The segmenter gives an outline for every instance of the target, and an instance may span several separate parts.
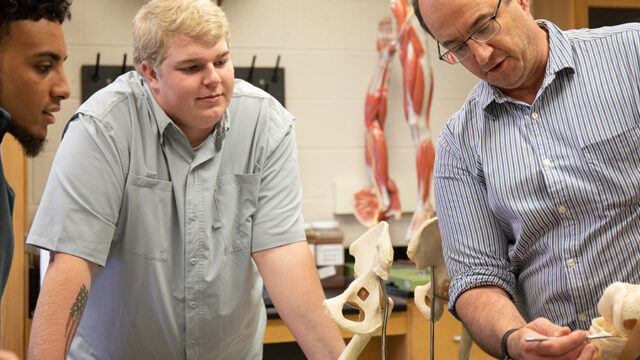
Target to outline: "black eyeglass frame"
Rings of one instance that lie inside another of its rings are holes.
[[[478,42],[484,42],[488,41],[496,35],[500,31],[501,27],[500,23],[496,19],[500,5],[502,0],[499,0],[495,10],[493,16],[485,21],[473,31],[469,37],[465,40],[459,43],[454,46],[449,50],[444,53],[441,52],[441,45],[439,41],[437,41],[439,58],[440,60],[450,64],[454,65],[461,62],[467,58],[470,53],[470,49],[466,56],[462,59],[458,59],[455,55],[451,54],[457,61],[456,63],[452,63],[444,59],[446,55],[450,53],[455,49],[460,46],[464,44],[468,49],[467,41],[472,40]],[[482,29],[487,24],[491,22],[491,21],[495,21],[498,25],[498,30],[494,34],[484,41],[480,41],[473,38],[479,29]]]

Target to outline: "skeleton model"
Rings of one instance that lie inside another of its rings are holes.
[[[323,304],[325,311],[329,317],[341,327],[355,334],[339,358],[341,360],[357,359],[360,354],[370,339],[381,327],[383,323],[383,316],[387,316],[393,306],[392,300],[386,296],[381,279],[388,280],[393,258],[393,248],[390,240],[388,223],[382,222],[370,229],[350,245],[349,252],[355,257],[354,272],[355,279],[341,295],[325,300]],[[360,321],[353,321],[345,318],[342,311],[343,307],[347,302],[360,310]],[[383,306],[385,310],[383,315]]]
[[[618,335],[620,338],[613,338],[595,339],[590,341],[599,349],[594,359],[607,360],[634,360],[640,355],[640,326],[636,326],[640,316],[640,285],[634,285],[626,283],[616,282],[607,287],[598,303],[598,311],[602,316],[592,320],[590,331],[596,334],[605,334]]]
[[[416,267],[420,269],[431,269],[431,281],[425,285],[416,287],[414,294],[414,299],[416,306],[423,316],[433,324],[439,320],[443,313],[446,302],[448,302],[448,294],[450,279],[447,271],[442,252],[442,240],[438,226],[438,222],[437,218],[432,218],[421,225],[410,240],[408,246],[407,253],[409,258],[416,263]],[[461,342],[458,355],[458,360],[465,360],[469,359],[472,342],[471,336],[463,324],[462,329]],[[432,325],[431,330],[432,339],[434,329]],[[430,347],[433,351],[433,340]],[[431,306],[427,305],[428,300]]]
[[[416,208],[407,235],[408,240],[424,221],[432,217],[434,210],[428,199],[435,155],[429,128],[429,113],[431,105],[433,85],[432,73],[425,47],[426,35],[423,31],[416,31],[418,27],[412,8],[406,0],[390,0],[391,8],[397,24],[397,38],[393,37],[391,18],[387,16],[379,22],[379,35],[377,46],[380,55],[377,69],[368,89],[365,105],[365,157],[371,186],[355,193],[356,218],[366,227],[391,217],[400,218],[401,207],[395,182],[388,175],[388,160],[386,144],[383,132],[387,109],[387,90],[389,79],[389,66],[394,54],[398,52],[403,71],[403,95],[405,115],[416,151],[416,159],[418,182],[418,196]]]

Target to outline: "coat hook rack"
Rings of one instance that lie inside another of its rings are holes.
[[[277,82],[278,80],[278,73],[279,65],[281,57],[279,54],[277,57],[275,68],[273,69],[273,73],[271,79],[272,82]]]
[[[253,55],[250,69],[248,74],[247,81],[252,82],[253,82],[253,76],[255,65],[256,57],[258,56],[254,55]]]
[[[85,101],[95,92],[114,81],[117,77],[135,68],[131,65],[127,65],[127,54],[123,54],[122,64],[118,65],[100,65],[101,55],[99,51],[96,55],[96,60],[95,65],[82,65],[81,70],[82,101]]]
[[[255,67],[257,55],[252,55],[251,65],[248,67],[235,67],[235,74],[236,78],[243,79],[267,92],[273,96],[284,106],[285,102],[285,90],[284,85],[285,81],[284,74],[284,68],[280,66],[281,55],[277,56],[275,67]]]
[[[96,56],[96,61],[95,68],[93,74],[91,78],[94,82],[98,82],[100,77],[99,78],[100,59],[100,53],[98,52]]]
[[[121,74],[123,74],[127,71],[126,68],[127,55],[128,54],[124,53],[123,58],[122,66],[121,70]]]

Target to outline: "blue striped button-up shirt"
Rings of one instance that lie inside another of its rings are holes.
[[[552,24],[545,22],[549,35],[549,56],[543,83],[532,105],[514,100],[483,81],[473,89],[464,105],[448,122],[439,139],[434,174],[435,194],[446,262],[451,276],[450,309],[455,316],[455,301],[465,290],[482,285],[498,285],[508,292],[526,320],[542,317],[574,329],[589,327],[591,319],[598,316],[597,303],[605,287],[615,281],[640,282],[640,24],[628,24],[609,28],[562,31]]]

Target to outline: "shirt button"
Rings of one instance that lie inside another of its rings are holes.
[[[196,308],[198,304],[197,305],[197,301],[192,301],[190,304],[192,308]]]
[[[548,159],[544,159],[543,161],[543,165],[548,167],[551,166],[551,161]]]
[[[574,267],[575,265],[575,260],[573,259],[569,259],[566,261],[566,265],[569,267]]]
[[[192,221],[195,221],[197,218],[197,214],[194,212],[193,212],[190,217],[191,222]]]
[[[584,313],[580,313],[578,317],[578,320],[581,321],[586,321],[587,319],[586,314]]]
[[[557,209],[557,211],[561,214],[565,214],[567,211],[566,207],[562,205],[560,205]]]
[[[192,265],[196,265],[198,261],[197,260],[196,258],[192,258],[191,260],[190,258],[190,262]]]
[[[538,119],[539,116],[538,115],[536,112],[534,112],[531,114],[531,118],[534,120]]]

